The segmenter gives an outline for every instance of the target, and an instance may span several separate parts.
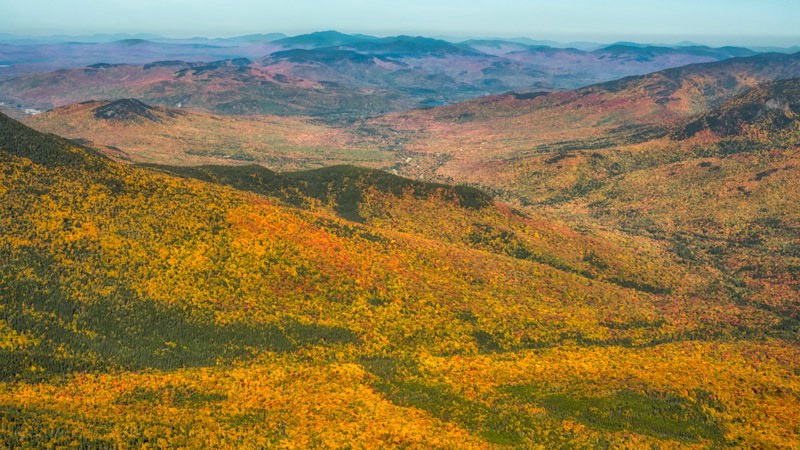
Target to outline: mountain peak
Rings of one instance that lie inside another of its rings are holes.
[[[290,37],[273,41],[274,44],[281,45],[288,47],[297,46],[325,47],[334,46],[345,45],[357,42],[375,40],[375,37],[364,35],[349,35],[333,30],[329,30]]]
[[[124,39],[116,41],[117,44],[124,45],[132,46],[141,45],[151,44],[152,42],[148,40],[144,39],[136,38],[132,38],[128,39]]]
[[[138,119],[142,119],[154,122],[160,122],[159,118],[154,113],[155,108],[135,99],[120,99],[94,109],[94,116],[99,119],[132,121]]]

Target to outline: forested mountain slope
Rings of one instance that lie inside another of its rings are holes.
[[[421,447],[642,446],[791,446],[797,439],[798,351],[781,313],[740,302],[709,282],[704,268],[680,264],[658,241],[576,231],[533,214],[520,214],[474,190],[421,183],[366,170],[343,167],[281,176],[258,168],[152,168],[121,165],[63,139],[38,133],[4,116],[0,118],[0,335],[3,383],[0,387],[0,435],[5,446],[302,446],[372,445]]]

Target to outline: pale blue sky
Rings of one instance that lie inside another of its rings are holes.
[[[674,42],[686,39],[712,44],[765,44],[800,45],[800,0],[561,0],[551,1],[529,0],[179,0],[0,0],[0,33],[32,34],[155,33],[173,37],[206,36],[213,37],[272,32],[294,34],[327,29],[383,35],[410,34],[464,36],[526,36],[537,39],[612,41],[627,39],[654,42]]]

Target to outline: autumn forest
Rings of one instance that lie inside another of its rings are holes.
[[[0,448],[541,448],[798,448],[800,441],[800,53],[744,47],[617,45],[564,47],[518,40],[454,40],[322,32],[296,36],[261,35],[209,40],[130,39],[88,43],[15,40],[0,34],[0,358]]]

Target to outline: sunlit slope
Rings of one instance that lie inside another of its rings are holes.
[[[55,109],[26,119],[26,124],[40,131],[54,133],[99,149],[105,154],[121,161],[183,165],[214,164],[236,165],[260,163],[277,170],[293,170],[345,163],[358,164],[370,167],[385,167],[394,164],[397,157],[385,149],[354,147],[347,133],[340,129],[326,126],[303,117],[212,115],[180,109],[152,106],[133,99],[87,102]]]
[[[397,149],[407,159],[401,168],[401,174],[443,180],[468,181],[502,190],[514,175],[508,166],[518,161],[571,150],[597,150],[617,145],[646,142],[665,135],[671,127],[697,114],[701,114],[762,83],[800,77],[800,55],[765,54],[712,63],[692,65],[596,85],[568,92],[513,94],[488,97],[448,106],[388,115],[364,122],[357,131],[365,145]]]
[[[627,233],[648,236],[668,243],[684,263],[719,267],[735,296],[784,311],[793,330],[797,327],[798,293],[797,250],[800,198],[793,183],[797,177],[800,135],[796,96],[798,80],[792,79],[759,86],[705,113],[677,124],[668,131],[668,136],[642,143],[620,142],[595,150],[586,142],[548,154],[518,159],[504,166],[505,188],[526,199],[529,203],[572,219],[599,223]]]
[[[632,253],[624,242],[586,236],[500,208],[475,191],[419,183],[349,168],[276,176],[270,172],[225,173],[216,168],[195,169],[179,178],[163,172],[182,169],[150,169],[120,165],[53,136],[42,135],[2,116],[1,120],[0,237],[0,343],[4,384],[0,385],[0,428],[4,445],[164,446],[219,447],[358,445],[380,447],[683,446],[739,445],[790,446],[797,441],[797,349],[785,339],[781,315],[696,291],[705,282],[667,257],[658,244]],[[476,239],[459,238],[454,223],[468,220]],[[654,419],[630,420],[630,414]]]
[[[229,167],[221,166],[180,167],[151,166],[172,174],[231,186],[241,190],[269,196],[282,204],[325,214],[331,214],[384,231],[390,230],[524,260],[537,262],[590,279],[600,279],[649,292],[665,293],[677,286],[679,275],[659,266],[672,264],[664,249],[643,242],[635,243],[617,236],[578,233],[567,226],[531,213],[524,215],[502,204],[497,204],[486,194],[466,186],[452,186],[410,180],[380,171],[349,166],[337,166],[309,171],[278,174],[258,166]]]

